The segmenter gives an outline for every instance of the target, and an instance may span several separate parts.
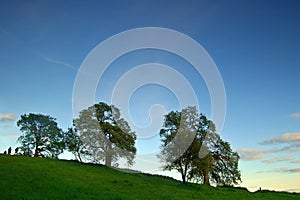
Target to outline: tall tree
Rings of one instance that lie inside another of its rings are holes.
[[[74,120],[74,125],[77,131],[79,132],[81,140],[86,149],[91,156],[93,162],[97,162],[104,161],[106,166],[117,165],[118,158],[125,158],[128,165],[132,165],[135,155],[136,151],[135,144],[136,136],[134,132],[130,128],[128,124],[124,119],[120,117],[120,113],[119,109],[114,106],[110,106],[105,103],[101,102],[81,111],[78,118]]]
[[[166,115],[163,127],[160,131],[160,135],[162,143],[161,150],[161,154],[157,156],[165,163],[164,170],[177,170],[181,175],[183,183],[185,183],[192,167],[194,152],[196,143],[194,142],[198,127],[197,128],[198,124],[197,120],[199,119],[198,113],[196,113],[194,107],[187,107],[180,112],[178,111],[173,111]]]
[[[237,153],[232,151],[228,142],[224,142],[216,132],[215,126],[212,121],[207,119],[205,115],[198,113],[196,107],[187,107],[181,111],[171,112],[165,116],[164,126],[160,131],[160,135],[162,143],[162,150],[159,156],[165,163],[164,168],[166,170],[170,170],[174,169],[180,172],[184,183],[188,180],[193,180],[208,185],[212,182],[217,185],[230,185],[238,183],[240,180],[240,172],[238,169],[238,162],[239,158]]]
[[[28,115],[26,114],[20,116],[22,117],[18,120],[17,125],[23,133],[18,139],[21,144],[20,150],[22,151],[24,155],[32,155],[35,157],[47,157],[58,158],[58,155],[62,153],[64,148],[64,139],[62,130],[57,126],[56,119],[46,115],[29,113]]]

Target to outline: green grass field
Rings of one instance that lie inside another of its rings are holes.
[[[277,200],[284,199],[300,199],[300,194],[280,192],[263,191],[254,193],[251,193],[244,189],[238,188],[218,188],[195,184],[188,184],[184,185],[180,182],[173,179],[155,175],[151,175],[139,173],[129,173],[99,165],[83,164],[72,161],[67,161],[39,158],[34,158],[19,156],[0,155],[0,199],[210,199],[260,199],[258,200],[267,199]]]

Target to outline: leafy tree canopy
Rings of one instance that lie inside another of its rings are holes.
[[[101,102],[81,111],[78,118],[74,120],[74,125],[80,136],[82,142],[89,155],[93,162],[97,162],[104,161],[106,165],[110,166],[113,165],[117,166],[117,160],[120,158],[126,158],[128,165],[132,165],[133,161],[136,151],[135,144],[136,136],[134,132],[130,128],[127,122],[120,116],[120,112],[118,108],[112,105],[111,107],[105,103]]]
[[[206,118],[206,116],[198,112],[196,108],[191,106],[179,111],[173,111],[167,114],[165,117],[164,125],[160,131],[161,143],[162,141],[161,152],[159,157],[164,163],[164,170],[176,170],[181,174],[184,184],[187,180],[199,182],[208,185],[212,182],[217,185],[231,185],[236,184],[241,181],[240,172],[238,169],[238,165],[239,157],[237,153],[232,151],[229,143],[222,140],[216,132],[214,123]]]
[[[58,155],[62,153],[64,148],[64,136],[62,130],[57,126],[56,119],[47,115],[28,113],[30,114],[25,114],[20,116],[22,117],[18,120],[17,125],[23,133],[18,139],[21,144],[20,151],[25,155],[37,157],[47,157],[58,158]]]

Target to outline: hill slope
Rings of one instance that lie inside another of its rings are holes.
[[[87,164],[83,164],[71,161],[65,161],[49,159],[24,157],[22,156],[8,156],[0,155],[0,198],[3,199],[231,199],[300,199],[300,194],[295,194],[264,191],[255,193],[251,193],[244,189],[230,188],[217,188],[194,184],[190,184],[184,185],[180,182],[169,178],[158,176],[139,173],[128,173],[103,166]]]

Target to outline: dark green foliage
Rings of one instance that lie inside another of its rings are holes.
[[[226,187],[221,187],[217,188],[191,183],[184,184],[173,179],[156,175],[152,175],[139,173],[127,173],[104,166],[89,164],[84,164],[77,162],[56,160],[41,158],[31,158],[23,156],[16,156],[0,155],[0,199],[83,199],[120,199],[124,200],[145,199],[163,199],[182,200],[199,199],[222,200],[238,200],[242,199],[253,200],[282,200],[286,199],[293,200],[300,199],[300,194],[294,194],[283,192],[273,192],[264,190],[260,192],[251,193],[242,188]]]
[[[228,142],[224,142],[216,132],[215,125],[202,114],[197,111],[196,107],[187,107],[180,112],[178,111],[173,111],[166,115],[165,118],[164,125],[160,131],[160,135],[162,143],[162,150],[159,156],[164,163],[165,161],[164,170],[176,170],[181,174],[183,182],[185,183],[187,179],[208,185],[212,182],[217,185],[231,185],[236,184],[241,181],[240,172],[238,169],[238,163],[239,157],[237,153],[233,152]]]
[[[105,103],[101,102],[81,111],[78,118],[74,120],[74,125],[76,129],[80,135],[80,139],[85,149],[94,163],[99,163],[100,161],[104,161],[106,165],[110,166],[112,165],[116,166],[119,158],[124,158],[128,161],[128,165],[132,165],[133,161],[136,151],[135,144],[136,136],[134,132],[132,132],[128,124],[124,119],[120,117],[120,113],[119,109],[114,106],[110,106]]]
[[[46,115],[29,113],[28,115],[26,114],[20,116],[22,117],[18,120],[17,124],[20,128],[23,133],[18,139],[21,144],[20,149],[23,155],[38,157],[47,157],[58,158],[58,155],[62,153],[64,148],[64,136],[62,130],[57,126],[56,119]]]
[[[238,166],[239,156],[237,152],[233,152],[231,148],[229,143],[224,141],[220,138],[217,138],[219,139],[215,142],[214,147],[212,152],[212,156],[214,160],[213,169],[210,173],[211,180],[216,184],[220,186],[225,186],[237,184],[241,181],[241,175],[239,169],[238,171]]]
[[[160,135],[162,143],[162,150],[160,155],[158,155],[161,160],[165,163],[164,170],[171,170],[175,169],[180,173],[183,183],[187,182],[187,177],[190,172],[192,165],[194,150],[191,146],[195,137],[196,127],[192,126],[195,125],[194,116],[189,115],[189,108],[187,108],[181,112],[173,111],[166,115],[163,128],[160,131]],[[186,123],[189,121],[190,123]]]
[[[68,128],[68,130],[65,134],[65,145],[66,149],[74,155],[76,160],[82,162],[82,156],[89,156],[88,152],[85,148],[81,139],[75,128]]]

